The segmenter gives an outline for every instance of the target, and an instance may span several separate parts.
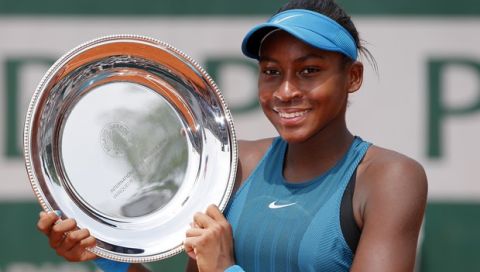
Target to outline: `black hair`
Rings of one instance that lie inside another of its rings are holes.
[[[359,33],[356,28],[349,15],[345,12],[343,8],[338,5],[334,0],[291,0],[288,2],[277,11],[277,13],[288,10],[293,9],[305,9],[313,11],[327,16],[335,21],[347,30],[353,38],[356,44],[358,51],[366,57],[368,61],[372,64],[373,68],[377,71],[377,65],[375,60],[373,56],[369,50],[363,45],[364,41],[360,39]],[[347,56],[346,59],[350,59]]]

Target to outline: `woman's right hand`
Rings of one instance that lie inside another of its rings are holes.
[[[91,248],[96,245],[96,241],[94,237],[90,235],[89,231],[86,229],[78,229],[76,222],[74,219],[61,220],[59,216],[53,212],[46,213],[42,211],[36,227],[48,237],[50,246],[55,250],[57,254],[69,261],[74,262],[88,261],[98,258],[95,254],[87,250],[87,248]]]

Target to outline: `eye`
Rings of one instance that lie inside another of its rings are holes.
[[[302,75],[308,75],[313,74],[321,71],[320,70],[320,69],[316,67],[307,67],[300,71],[301,76]]]
[[[276,69],[272,68],[266,68],[262,70],[262,73],[266,75],[271,76],[279,75],[280,73],[280,71]]]

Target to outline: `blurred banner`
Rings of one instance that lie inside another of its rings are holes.
[[[366,47],[371,51],[379,67],[378,74],[364,58],[366,71],[363,88],[351,96],[348,112],[348,122],[352,132],[377,145],[396,150],[418,160],[426,169],[429,180],[429,207],[427,212],[420,266],[420,271],[480,271],[479,251],[480,239],[480,180],[475,168],[479,166],[480,109],[480,2],[473,0],[448,1],[444,0],[402,1],[367,1],[344,0],[339,2],[351,13]],[[259,109],[256,96],[256,63],[243,57],[240,51],[241,40],[250,27],[264,20],[280,6],[279,1],[217,1],[201,2],[192,0],[160,1],[153,3],[147,0],[121,1],[14,1],[1,0],[0,5],[0,211],[2,215],[0,222],[0,271],[95,271],[92,265],[64,263],[49,247],[46,239],[36,231],[35,225],[40,207],[34,198],[25,172],[22,154],[22,131],[26,110],[31,97],[43,75],[56,59],[77,45],[97,37],[114,34],[136,34],[149,36],[166,42],[182,50],[199,62],[213,77],[224,94],[233,113],[239,139],[253,139],[277,135]],[[180,256],[151,265],[154,270],[183,271],[185,256]]]

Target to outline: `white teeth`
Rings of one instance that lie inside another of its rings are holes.
[[[303,115],[307,113],[308,111],[309,110],[304,110],[304,111],[288,113],[284,112],[278,112],[279,116],[282,118],[286,118],[286,119],[298,117]]]

